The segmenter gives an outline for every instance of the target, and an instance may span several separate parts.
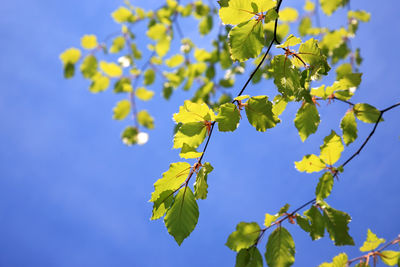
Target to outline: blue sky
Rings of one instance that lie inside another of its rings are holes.
[[[322,120],[319,132],[302,144],[293,123],[294,115],[299,105],[291,104],[282,116],[282,124],[266,133],[257,133],[244,119],[236,133],[214,133],[206,158],[215,168],[209,177],[209,194],[207,200],[199,202],[200,216],[196,229],[180,248],[167,232],[162,221],[150,222],[151,206],[148,202],[154,183],[172,162],[179,161],[178,152],[172,150],[172,115],[192,93],[177,91],[170,101],[164,101],[160,95],[160,80],[152,88],[158,94],[150,103],[140,103],[140,108],[147,108],[156,119],[156,129],[151,132],[149,143],[144,146],[126,147],[119,140],[120,133],[129,122],[112,121],[112,107],[122,97],[113,95],[111,91],[96,95],[87,92],[88,82],[78,77],[67,81],[63,78],[59,54],[68,47],[78,45],[81,35],[94,33],[100,38],[119,29],[109,15],[122,1],[73,0],[69,1],[6,1],[1,6],[0,26],[2,59],[0,65],[1,82],[0,101],[1,144],[0,157],[0,266],[234,266],[235,253],[223,245],[239,221],[255,221],[262,224],[265,212],[274,213],[287,202],[296,207],[312,198],[319,176],[302,174],[294,169],[293,163],[304,155],[317,152],[324,136],[328,135],[331,128],[338,131],[339,120],[349,106],[337,102],[328,106],[322,103],[320,109]],[[296,266],[315,266],[343,251],[354,257],[360,255],[358,248],[364,240],[368,228],[388,241],[400,233],[398,218],[400,201],[399,189],[400,109],[385,113],[385,119],[362,154],[349,164],[327,201],[334,207],[352,214],[350,232],[356,241],[357,247],[335,247],[327,237],[315,242],[294,226],[285,224],[292,233],[296,243]],[[361,25],[358,36],[353,42],[354,47],[360,47],[364,60],[361,70],[365,75],[353,102],[368,102],[379,108],[384,108],[400,100],[398,86],[400,79],[397,63],[400,59],[396,46],[399,42],[398,1],[351,1],[352,8],[366,10],[372,13],[371,23]],[[345,150],[343,160],[352,154],[368,134],[372,126],[359,123],[359,140]],[[248,88],[251,95],[268,94],[268,90],[275,90],[271,82]],[[344,24],[344,13],[340,11],[335,18],[322,18],[322,24],[339,25]],[[161,3],[154,1],[132,3],[151,8]],[[302,6],[302,1],[287,0],[282,6]],[[207,47],[211,37],[198,40]],[[184,31],[192,36],[190,25],[184,25]],[[145,31],[138,26],[135,33],[139,36]],[[259,246],[263,254],[265,241]]]

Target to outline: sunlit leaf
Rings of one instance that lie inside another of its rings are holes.
[[[298,130],[300,137],[303,142],[308,138],[308,136],[316,132],[318,128],[318,126],[320,122],[320,117],[317,109],[315,104],[308,103],[304,103],[298,111],[296,115],[296,117],[294,121],[295,125]]]
[[[333,185],[334,182],[332,173],[330,172],[325,172],[322,177],[320,177],[318,185],[317,185],[315,193],[317,201],[322,200],[326,198],[330,195]]]
[[[240,112],[236,105],[235,105],[231,103],[227,103],[222,105],[221,105],[219,109],[219,114],[217,115],[216,120],[218,123],[218,127],[219,131],[223,131],[224,132],[229,131],[233,131],[237,129],[240,119]]]
[[[343,253],[341,253],[333,258],[333,262],[331,263],[323,263],[318,267],[347,267],[348,265],[348,258],[347,254]]]
[[[270,128],[277,126],[275,125],[281,121],[272,111],[272,103],[269,101],[267,96],[256,96],[250,98],[247,102],[245,109],[246,113],[249,123],[255,127],[257,131],[263,132]]]
[[[121,67],[114,63],[108,63],[104,61],[101,61],[100,64],[100,68],[104,73],[110,77],[115,78],[115,77],[119,77],[121,76],[123,72]]]
[[[81,39],[81,46],[85,49],[90,50],[96,48],[98,46],[97,37],[94,35],[84,35]]]
[[[301,172],[305,172],[309,173],[318,172],[322,170],[326,167],[326,164],[317,156],[313,154],[311,154],[303,157],[303,159],[301,161],[295,162],[295,166],[297,170]]]
[[[230,234],[226,243],[226,246],[235,251],[240,251],[241,249],[245,249],[249,248],[253,245],[254,245],[260,233],[260,228],[258,224],[254,222],[251,223],[241,222],[236,226],[236,231]]]
[[[125,99],[118,102],[116,106],[114,107],[113,112],[113,119],[118,120],[122,120],[126,118],[129,114],[131,110],[131,103],[130,101]]]
[[[359,104],[355,104],[353,108],[355,114],[357,118],[358,119],[364,122],[369,123],[375,123],[377,122],[380,115],[380,111],[371,105],[364,103],[357,103]],[[382,118],[381,121],[383,120]]]
[[[344,147],[340,136],[338,135],[332,130],[330,135],[326,136],[324,139],[324,143],[320,148],[320,157],[323,161],[329,165],[332,165],[336,163],[340,158],[341,154],[344,149]]]
[[[232,60],[244,61],[250,58],[256,58],[260,54],[262,49],[264,46],[264,34],[262,24],[262,22],[254,20],[250,20],[242,23],[232,29],[229,34],[229,43],[231,56]]]
[[[238,253],[236,257],[236,260],[235,267],[262,267],[263,265],[263,261],[262,256],[257,247],[252,247],[248,249],[241,249]]]
[[[269,267],[288,267],[294,264],[295,258],[295,245],[292,236],[284,227],[280,226],[274,230],[269,237],[266,247],[266,251],[265,255],[266,261]]]
[[[349,110],[342,119],[340,125],[343,135],[343,139],[346,145],[348,145],[355,141],[357,137],[357,124],[355,119],[354,110]]]
[[[381,238],[378,238],[370,229],[368,229],[366,241],[364,242],[362,247],[360,247],[360,251],[365,252],[374,250],[380,245],[384,243],[385,243],[385,239]]]
[[[194,229],[197,223],[199,215],[198,205],[197,204],[193,193],[190,187],[185,187],[180,190],[176,196],[172,205],[166,214],[164,221],[168,231],[174,238],[180,246],[185,238],[189,236]]]
[[[213,168],[210,163],[207,162],[203,164],[196,177],[196,181],[194,184],[194,188],[195,192],[194,192],[196,200],[197,199],[205,199],[207,198],[208,190],[207,178],[209,173],[213,170]]]
[[[154,91],[149,90],[144,87],[140,87],[136,89],[135,92],[136,97],[141,100],[146,101],[151,100],[155,93],[154,92]]]
[[[141,125],[149,129],[153,129],[154,127],[154,120],[149,113],[145,110],[141,110],[137,115],[137,119],[140,125]]]

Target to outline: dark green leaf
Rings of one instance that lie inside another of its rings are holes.
[[[334,182],[332,174],[329,172],[327,172],[323,174],[323,175],[320,179],[318,184],[316,188],[316,192],[315,193],[317,201],[320,200],[322,200],[326,198],[330,195],[333,185]]]
[[[236,262],[235,267],[262,267],[263,265],[262,255],[260,253],[257,247],[252,247],[248,249],[241,249],[238,253],[236,257]]]
[[[231,249],[235,251],[240,251],[241,249],[245,249],[249,248],[253,245],[254,245],[260,233],[260,228],[258,224],[254,222],[250,223],[242,222],[236,226],[236,231],[233,232],[228,238],[226,245],[227,246]]]

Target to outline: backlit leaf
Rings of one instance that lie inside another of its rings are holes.
[[[324,139],[324,143],[320,148],[320,157],[323,161],[329,165],[332,165],[336,163],[340,158],[341,154],[344,149],[344,147],[341,138],[332,130],[330,135],[326,136]]]
[[[119,36],[114,39],[109,51],[111,52],[109,53],[117,53],[121,51],[125,46],[125,38],[123,36]]]
[[[321,178],[320,176],[319,182],[316,188],[316,192],[315,193],[317,201],[320,200],[322,200],[326,198],[330,195],[333,185],[334,181],[331,172],[325,172]]]
[[[273,231],[269,237],[266,247],[266,251],[265,255],[266,261],[269,267],[288,267],[294,264],[295,258],[295,245],[293,239],[291,235],[284,227],[280,226]]]
[[[154,83],[155,79],[155,71],[151,68],[150,68],[146,70],[144,74],[144,85],[150,85]]]
[[[166,60],[165,61],[166,65],[171,68],[174,68],[180,65],[184,62],[184,58],[181,54],[177,54]]]
[[[196,177],[196,181],[194,184],[194,188],[195,192],[194,192],[196,200],[197,199],[205,199],[207,198],[208,190],[207,178],[209,173],[213,170],[213,168],[210,163],[207,162],[203,164]]]
[[[382,251],[380,257],[383,262],[389,266],[394,266],[399,263],[398,262],[400,256],[400,252],[399,251],[395,251],[385,250],[386,251]]]
[[[293,22],[297,20],[299,15],[297,10],[294,8],[287,7],[283,9],[279,12],[279,19],[284,22]]]
[[[320,4],[322,9],[325,14],[329,16],[334,12],[341,6],[343,6],[349,1],[347,0],[320,0]]]
[[[135,20],[134,19],[132,12],[128,9],[124,7],[119,7],[117,10],[112,13],[112,16],[115,21],[119,23],[127,22],[131,22]]]
[[[113,110],[113,119],[118,120],[122,120],[126,118],[129,114],[131,110],[131,103],[130,101],[125,99],[118,102],[116,106]]]
[[[240,251],[241,249],[245,249],[249,248],[253,245],[254,245],[260,233],[260,228],[258,224],[254,222],[251,223],[241,222],[236,226],[236,231],[230,234],[226,243],[226,246],[235,251]]]
[[[171,205],[173,201],[173,190],[168,190],[163,192],[162,192],[156,201],[154,201],[152,215],[151,220],[156,220],[164,216],[166,212],[169,208]]]
[[[354,110],[349,110],[342,119],[340,125],[343,135],[343,139],[346,145],[348,145],[355,141],[357,137],[357,124],[355,119]]]
[[[92,55],[89,55],[85,57],[81,64],[80,68],[82,75],[86,78],[90,78],[94,76],[97,72],[98,65],[96,57]]]
[[[149,90],[144,87],[140,87],[136,89],[135,92],[136,97],[141,100],[146,101],[151,100],[154,95],[154,91]]]
[[[213,111],[204,103],[198,104],[200,103],[195,103],[188,100],[186,100],[183,106],[181,106],[180,105],[179,112],[174,114],[173,118],[176,123],[182,122],[181,123],[197,122],[210,121],[214,121],[215,119],[215,115]]]
[[[163,173],[162,177],[153,184],[155,189],[151,196],[150,202],[154,202],[159,199],[160,196],[164,191],[171,190],[173,191],[178,189],[184,182],[187,178],[190,172],[191,168],[190,164],[185,162],[179,162],[170,164],[169,170]]]
[[[189,145],[191,147],[196,148],[203,142],[205,138],[207,133],[207,129],[203,122],[191,122],[190,123],[186,123],[180,126],[177,132],[174,137],[174,141],[173,148],[181,148],[185,144]]]
[[[325,230],[325,224],[323,216],[315,206],[311,206],[311,208],[303,213],[309,219],[310,223],[310,231],[309,233],[312,240],[317,240],[324,236]]]
[[[81,39],[81,46],[85,49],[90,50],[96,48],[98,46],[97,37],[94,35],[84,35]]]
[[[194,195],[190,187],[185,187],[180,190],[176,196],[172,205],[166,214],[164,221],[168,231],[174,238],[180,246],[185,238],[189,236],[194,229],[198,221],[199,213],[198,206],[195,199]]]
[[[216,121],[218,122],[218,127],[219,131],[223,131],[224,132],[229,131],[233,131],[237,129],[240,119],[240,112],[236,105],[235,105],[231,103],[227,103],[222,105],[221,105],[219,109],[219,113],[216,117]]]
[[[269,0],[254,0],[250,1],[246,0],[230,0],[227,6],[221,6],[219,11],[219,15],[221,19],[224,24],[229,24],[236,25],[249,20],[254,17],[254,13],[264,12],[276,6],[276,2]]]
[[[360,251],[365,252],[374,250],[380,245],[384,243],[385,243],[385,239],[381,238],[379,238],[369,229],[368,229],[366,242],[364,242],[362,247],[360,247]]]
[[[349,245],[354,245],[354,241],[347,231],[349,231],[348,224],[351,220],[351,217],[347,213],[337,210],[336,210],[328,206],[323,207],[324,219],[327,230],[329,233],[331,240],[333,240],[336,246]]]
[[[90,86],[89,89],[92,93],[97,93],[105,90],[109,87],[110,81],[108,77],[104,76],[99,73],[97,73],[97,74],[92,77],[91,76],[92,82]]]
[[[136,144],[138,141],[138,133],[139,133],[137,128],[129,126],[130,127],[125,128],[121,136],[122,142],[126,145],[130,146]]]
[[[317,156],[313,154],[311,154],[303,157],[303,159],[301,161],[295,162],[295,166],[297,170],[301,172],[305,172],[309,173],[318,172],[322,170],[326,167],[326,164]]]
[[[154,127],[154,120],[149,113],[145,110],[141,110],[137,115],[137,119],[140,125],[141,125],[149,129],[153,129]]]
[[[122,68],[116,64],[114,63],[108,63],[104,61],[101,61],[100,64],[100,69],[108,76],[113,78],[118,77],[122,75]]]
[[[263,261],[262,256],[257,247],[252,247],[248,249],[241,249],[238,253],[236,257],[236,260],[235,267],[262,267],[263,265]]]
[[[300,137],[303,142],[306,140],[309,135],[314,133],[317,131],[319,123],[320,123],[320,117],[317,109],[315,105],[315,104],[308,103],[304,103],[297,113],[294,122],[297,129],[299,133]]]
[[[66,65],[69,63],[74,64],[79,60],[81,56],[81,52],[79,49],[75,48],[70,48],[66,50],[60,55],[60,58],[64,65]]]
[[[357,118],[358,119],[364,122],[369,123],[375,123],[377,122],[380,115],[380,111],[371,105],[364,103],[357,103],[359,104],[355,104],[353,108],[355,114]],[[383,120],[382,118],[381,121]]]
[[[348,267],[348,258],[347,254],[343,253],[341,253],[333,258],[333,262],[331,263],[323,263],[318,267]]]
[[[184,143],[182,147],[181,151],[179,155],[182,158],[188,159],[193,158],[197,158],[201,156],[202,154],[202,152],[197,152],[195,148],[193,147],[191,147],[185,143]]]
[[[246,113],[249,123],[255,127],[257,131],[263,132],[270,128],[277,126],[275,125],[281,121],[272,111],[272,103],[269,101],[267,96],[256,96],[250,98],[247,102],[245,109]]]
[[[244,22],[233,28],[229,33],[229,44],[231,56],[232,60],[245,61],[251,58],[256,58],[260,54],[262,49],[264,46],[264,35],[262,23],[261,21],[252,20]]]

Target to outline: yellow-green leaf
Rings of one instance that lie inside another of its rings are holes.
[[[90,50],[96,48],[98,46],[97,37],[94,35],[84,35],[81,39],[81,46],[85,49]]]
[[[113,119],[118,120],[122,120],[126,118],[129,114],[131,110],[131,103],[130,101],[125,99],[118,102],[116,106],[114,107],[113,112]]]
[[[149,129],[153,129],[154,127],[154,120],[149,113],[145,110],[141,110],[137,115],[137,119],[140,125],[141,125]]]
[[[125,44],[125,38],[122,36],[117,36],[113,41],[112,45],[109,50],[111,54],[112,53],[117,53],[121,51],[124,48]]]
[[[124,7],[119,7],[117,10],[112,13],[112,16],[114,20],[118,23],[128,22],[132,22],[134,19],[132,12],[128,9]]]
[[[344,149],[344,148],[341,137],[338,135],[332,130],[330,135],[326,136],[324,139],[324,143],[320,148],[320,157],[323,161],[329,165],[332,165],[336,163],[340,158],[341,154]]]
[[[360,247],[360,251],[365,252],[374,250],[380,245],[384,243],[385,243],[385,239],[381,238],[378,238],[370,229],[368,229],[366,241],[364,242],[362,247]]]
[[[258,224],[254,222],[251,223],[241,222],[236,226],[236,231],[230,234],[226,243],[226,247],[227,246],[232,250],[236,251],[240,251],[242,249],[248,248],[255,244],[255,242],[257,239],[260,233],[260,228]]]
[[[305,172],[309,173],[318,172],[322,170],[326,167],[326,164],[317,156],[313,154],[304,156],[301,161],[295,162],[295,166],[297,170],[301,172]]]
[[[75,48],[70,48],[66,50],[60,55],[60,58],[64,65],[68,64],[69,63],[74,64],[79,60],[81,56],[81,52],[79,49]]]
[[[221,19],[224,24],[229,24],[236,25],[243,22],[247,21],[254,17],[254,13],[258,13],[267,11],[271,8],[275,7],[276,2],[271,0],[251,0],[253,1],[245,0],[230,0],[226,6],[222,5],[219,11],[219,15]]]
[[[184,101],[184,105],[179,107],[179,112],[174,114],[173,118],[176,123],[187,123],[196,122],[211,121],[215,121],[215,115],[213,111],[204,103],[198,104],[200,103],[195,103],[188,100]]]
[[[288,7],[283,9],[279,12],[279,20],[283,21],[284,22],[293,22],[297,20],[299,15],[297,9]]]
[[[364,103],[357,103],[359,104],[355,104],[353,108],[355,114],[357,118],[358,119],[364,122],[369,123],[375,123],[377,122],[380,115],[380,111],[374,107],[368,104]],[[381,121],[383,120],[381,117]]]
[[[390,266],[394,266],[399,263],[398,262],[400,255],[400,251],[396,251],[384,250],[386,251],[382,251],[380,257],[382,261],[386,264]]]
[[[136,89],[135,92],[136,97],[140,99],[141,100],[146,101],[151,100],[155,93],[154,92],[154,91],[149,90],[144,87],[140,87]]]
[[[107,75],[112,78],[120,77],[121,76],[123,72],[121,67],[114,63],[108,63],[104,61],[101,61],[100,64],[100,69]]]
[[[89,90],[93,93],[97,93],[105,90],[109,87],[110,81],[108,77],[104,76],[99,73],[98,73],[92,77],[92,82],[89,88]]]

